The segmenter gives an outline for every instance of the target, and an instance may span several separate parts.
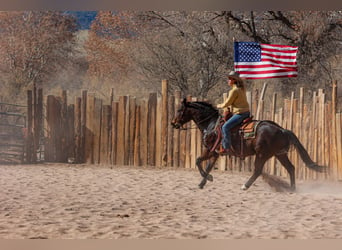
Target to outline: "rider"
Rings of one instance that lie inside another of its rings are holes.
[[[250,116],[249,104],[247,100],[246,91],[243,80],[242,80],[237,72],[231,71],[228,76],[228,84],[231,88],[228,94],[228,98],[222,103],[216,106],[220,109],[227,108],[232,105],[232,110],[233,116],[225,122],[222,128],[223,137],[222,144],[222,148],[220,149],[220,153],[229,153],[234,152],[231,146],[231,139],[230,130],[235,126],[242,122],[246,118]]]

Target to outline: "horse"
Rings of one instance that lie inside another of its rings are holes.
[[[247,123],[254,123],[254,137],[248,138],[244,138],[241,134],[241,124],[231,130],[232,151],[228,153],[220,153],[217,149],[220,143],[220,129],[224,122],[223,118],[217,108],[213,107],[210,103],[202,101],[188,102],[185,97],[171,122],[174,129],[184,129],[182,126],[192,120],[201,131],[205,148],[201,156],[196,159],[196,165],[200,174],[203,178],[198,187],[202,189],[208,181],[213,181],[213,177],[210,173],[219,156],[227,155],[244,158],[244,157],[255,155],[254,169],[251,176],[241,188],[243,190],[247,190],[261,174],[265,163],[272,157],[276,157],[288,172],[290,179],[290,190],[295,191],[296,187],[295,180],[295,167],[289,159],[288,154],[290,146],[294,146],[307,167],[318,172],[326,172],[326,167],[315,163],[310,157],[307,151],[293,132],[283,128],[275,122],[268,120],[254,120],[250,118]],[[201,163],[206,160],[209,160],[204,171]],[[227,113],[226,117],[232,116],[232,113]]]

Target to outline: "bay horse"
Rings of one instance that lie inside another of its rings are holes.
[[[286,169],[289,174],[290,180],[290,188],[293,192],[296,188],[295,183],[295,168],[287,156],[291,145],[295,147],[304,163],[309,168],[318,172],[324,172],[327,167],[318,165],[311,159],[308,153],[295,134],[291,131],[283,128],[274,122],[267,120],[252,121],[256,123],[254,137],[246,139],[242,138],[237,128],[233,128],[231,132],[232,151],[228,155],[237,156],[243,158],[247,156],[255,155],[254,170],[252,175],[240,189],[247,190],[262,173],[265,162],[272,157],[276,157],[279,161]],[[205,149],[202,155],[196,159],[196,164],[200,173],[203,178],[199,185],[202,190],[207,181],[214,181],[210,172],[219,156],[222,155],[227,155],[227,153],[221,154],[215,149],[220,143],[217,127],[222,125],[222,117],[217,109],[209,103],[199,101],[193,102],[189,102],[184,98],[171,124],[175,129],[182,129],[184,124],[192,120],[195,123],[202,133]],[[206,160],[209,160],[204,171],[201,163]]]

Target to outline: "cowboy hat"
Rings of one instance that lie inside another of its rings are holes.
[[[228,74],[228,78],[231,78],[238,81],[240,80],[241,81],[242,80],[239,75],[240,74],[234,71],[232,71]]]

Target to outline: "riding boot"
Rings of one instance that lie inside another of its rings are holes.
[[[236,155],[236,153],[232,146],[231,146],[227,149],[223,148],[223,147],[221,144],[218,151],[219,155],[220,154]]]

